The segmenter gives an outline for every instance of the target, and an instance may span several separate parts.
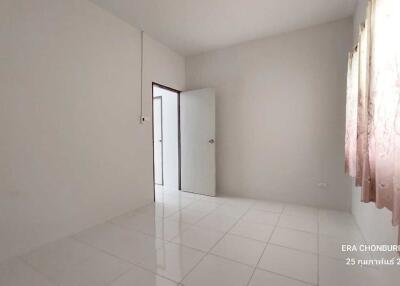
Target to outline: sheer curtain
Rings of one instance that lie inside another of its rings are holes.
[[[349,61],[348,66],[349,68],[347,78],[347,86],[346,109],[346,125],[345,148],[345,168],[346,174],[354,177],[356,174],[356,163],[357,141],[357,111],[358,85],[359,63],[359,53],[358,46],[356,46],[353,52],[349,54]]]
[[[371,0],[367,8],[366,22],[360,27],[359,42],[349,59],[346,117],[346,142],[345,146],[346,160],[346,174],[356,177],[356,185],[361,186],[362,190],[361,202],[375,202],[378,208],[386,208],[392,211],[393,217],[392,221],[393,225],[400,225],[400,0]],[[353,92],[356,85],[357,92]]]

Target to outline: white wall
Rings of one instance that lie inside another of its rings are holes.
[[[389,244],[397,244],[397,229],[391,225],[392,217],[391,212],[386,209],[377,209],[374,203],[365,204],[360,202],[361,198],[361,190],[357,187],[352,187],[352,212],[367,241],[372,243]],[[367,2],[367,0],[359,0],[354,19],[354,44],[357,42],[359,25],[364,21]]]
[[[140,99],[140,35],[139,31],[85,0],[1,0],[0,5],[0,239],[0,261],[61,237],[76,232],[136,207],[149,203],[153,200],[151,123],[139,125]],[[144,112],[151,117],[151,83],[155,81],[182,90],[185,84],[185,72],[184,59],[152,39],[145,37],[144,72]]]
[[[352,43],[352,19],[346,19],[337,22],[318,26],[191,57],[186,59],[187,89],[210,87],[216,88],[217,192],[226,194],[265,199],[272,199],[345,210],[350,210],[351,199],[350,192],[350,180],[344,176],[344,152],[345,100],[347,55]],[[323,189],[316,187],[319,182],[328,183],[328,189]]]
[[[153,96],[161,96],[162,98],[163,142],[163,165],[164,187],[175,190],[179,188],[178,163],[178,97],[177,93],[157,87],[155,86]]]

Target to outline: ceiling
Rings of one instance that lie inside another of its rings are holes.
[[[303,28],[344,18],[353,14],[357,0],[90,0],[136,27],[143,29],[146,33],[182,55],[192,55],[228,46],[247,41],[265,37]]]

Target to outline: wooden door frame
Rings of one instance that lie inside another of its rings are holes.
[[[172,88],[155,82],[152,82],[152,91],[151,95],[152,109],[152,135],[153,147],[152,145],[153,153],[153,182],[154,200],[155,202],[155,174],[154,153],[154,100],[154,88],[156,87],[167,90],[171,91],[177,94],[177,104],[178,130],[178,190],[181,191],[181,123],[180,118],[181,120],[180,111],[180,99],[181,91]],[[164,183],[164,178],[163,181]]]

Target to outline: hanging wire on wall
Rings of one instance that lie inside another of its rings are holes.
[[[143,52],[144,32],[145,31],[141,30],[141,45],[140,54],[141,52],[140,61],[140,67],[141,65],[140,71],[141,75],[140,76],[140,123],[144,123],[143,106]]]

